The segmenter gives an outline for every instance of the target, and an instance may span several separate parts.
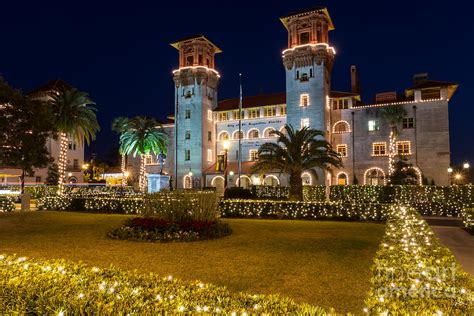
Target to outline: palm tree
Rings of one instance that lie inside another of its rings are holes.
[[[402,105],[398,104],[390,104],[392,105],[385,106],[379,109],[379,113],[382,118],[385,122],[389,124],[391,130],[389,138],[389,156],[388,175],[391,176],[394,171],[395,166],[395,162],[394,157],[397,155],[396,140],[398,136],[398,125],[403,119],[406,115],[406,112]]]
[[[121,117],[115,119],[112,128],[120,133],[120,151],[122,155],[126,155],[133,154],[134,158],[138,153],[141,159],[139,179],[139,186],[141,191],[145,191],[146,186],[145,169],[145,156],[151,154],[166,154],[167,148],[167,135],[159,122],[152,118],[142,116],[138,116],[130,119]]]
[[[112,130],[116,132],[120,135],[126,131],[125,128],[127,127],[129,119],[124,117],[119,117],[115,119],[114,120],[112,124]],[[125,186],[127,183],[127,178],[125,177],[126,169],[126,156],[122,149],[123,149],[121,145],[119,148],[119,152],[121,156],[121,162],[122,182],[122,186]]]
[[[331,146],[324,138],[324,132],[318,130],[305,127],[299,130],[295,131],[291,125],[286,125],[283,132],[275,130],[270,133],[278,137],[277,143],[266,143],[260,146],[258,153],[258,159],[256,163],[252,168],[252,172],[266,172],[272,170],[279,170],[279,172],[289,174],[289,184],[290,188],[289,196],[290,200],[302,200],[302,181],[301,176],[304,171],[308,172],[316,178],[318,177],[315,169],[326,169],[330,167],[342,167],[341,159],[338,153],[332,150]]]
[[[93,103],[86,92],[82,92],[66,85],[62,85],[49,93],[49,102],[54,115],[54,123],[55,129],[58,133],[60,145],[60,151],[58,163],[59,177],[58,185],[60,195],[64,192],[65,175],[67,160],[68,140],[68,136],[72,137],[78,144],[83,145],[84,141],[88,144],[95,139],[96,135],[100,128],[96,115],[95,103]]]

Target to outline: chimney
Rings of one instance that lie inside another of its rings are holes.
[[[357,69],[355,65],[352,65],[350,69],[351,69],[351,92],[360,94],[360,90],[359,79],[357,73]]]
[[[414,75],[413,76],[413,83],[415,86],[427,80],[428,78],[428,73],[419,73]]]

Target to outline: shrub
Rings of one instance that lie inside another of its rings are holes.
[[[3,212],[10,212],[15,210],[15,204],[12,198],[8,198],[0,197],[0,213]]]
[[[344,220],[381,221],[385,220],[386,216],[386,209],[390,206],[383,204],[354,204],[327,202],[307,202],[285,201],[279,201],[257,200],[253,201],[247,200],[227,200],[220,203],[220,212],[223,217],[242,217],[247,218],[251,217],[264,218],[304,219],[312,220],[317,219]]]
[[[252,189],[247,189],[240,187],[230,187],[232,188],[227,188],[224,193],[224,199],[251,199],[255,198],[256,194],[255,195],[254,188],[256,187],[252,187]]]
[[[273,295],[231,294],[226,288],[205,284],[198,281],[188,282],[177,280],[171,277],[161,278],[151,273],[144,275],[133,272],[124,272],[116,268],[102,269],[91,267],[81,263],[77,264],[62,260],[29,260],[12,256],[0,255],[0,310],[7,314],[63,315],[86,314],[100,315],[121,314],[141,314],[146,315],[157,314],[198,313],[251,314],[258,313],[327,315],[323,309],[305,304],[298,304],[289,299]]]
[[[253,198],[258,199],[283,200],[287,200],[289,195],[289,187],[285,187],[259,186],[252,186],[251,191],[252,197],[237,196],[234,198],[249,199]],[[322,185],[318,185],[314,186],[303,186],[303,201],[317,201],[324,202],[326,199],[326,187]]]
[[[376,254],[372,270],[371,287],[366,303],[368,314],[416,315],[435,314],[469,314],[473,307],[471,299],[473,294],[474,284],[468,273],[464,272],[450,251],[441,245],[427,224],[412,207],[404,207],[393,205],[388,212],[388,217],[385,234],[381,246]]]
[[[474,235],[474,208],[465,208],[461,210],[463,222],[465,227],[468,232]]]

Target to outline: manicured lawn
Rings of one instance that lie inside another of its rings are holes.
[[[0,253],[16,254],[27,257],[48,258],[61,258],[78,261],[105,268],[111,264],[126,269],[174,276],[186,280],[200,279],[204,282],[227,286],[231,291],[245,291],[257,294],[280,294],[301,302],[306,302],[326,308],[333,307],[339,312],[360,312],[369,287],[370,267],[385,227],[378,224],[341,222],[226,219],[234,231],[232,235],[218,240],[183,243],[153,243],[110,240],[105,233],[121,224],[127,216],[117,215],[91,214],[43,211],[39,212],[0,214]]]

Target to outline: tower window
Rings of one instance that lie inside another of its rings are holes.
[[[344,98],[346,99],[333,99],[333,109],[336,110],[347,109],[349,108],[349,104],[348,99]]]
[[[250,149],[252,150],[249,150],[249,161],[256,161],[258,158],[258,150],[254,149]]]
[[[191,111],[189,110],[185,110],[185,119],[190,119],[191,117]]]
[[[297,69],[296,74],[296,79],[299,79],[299,72]]]
[[[199,54],[198,57],[198,63],[199,65],[203,65],[203,58],[202,54]]]
[[[410,129],[414,128],[414,118],[412,117],[405,117],[407,118],[403,118],[402,125],[403,129]]]
[[[208,149],[207,152],[207,160],[208,162],[212,162],[213,160],[212,153],[212,149]]]
[[[252,109],[248,110],[248,117],[252,119],[253,118],[259,118],[260,114],[260,109]]]
[[[208,110],[207,113],[208,120],[212,121],[213,119],[212,111],[210,110]]]
[[[192,55],[188,56],[186,58],[186,66],[193,66],[194,62],[194,59]]]
[[[308,127],[309,127],[309,118],[302,118],[301,121],[301,128]]]
[[[384,142],[379,142],[377,143],[373,143],[372,146],[372,156],[385,156],[386,154],[386,143]]]
[[[337,153],[342,157],[347,157],[347,145],[345,144],[340,144],[338,145],[337,146]]]
[[[191,133],[188,129],[185,133],[185,139],[187,140],[191,139]]]
[[[300,34],[300,45],[307,44],[310,42],[310,33],[308,32],[303,32],[301,33]]]
[[[309,105],[309,95],[307,94],[301,94],[300,97],[300,105],[301,107],[305,107]]]
[[[368,123],[368,130],[372,132],[373,131],[378,131],[380,128],[378,120],[369,120]]]
[[[210,131],[208,131],[208,141],[212,141],[212,132]]]
[[[313,69],[310,69],[310,77],[313,77]]]
[[[185,161],[190,161],[190,150],[185,150]]]

